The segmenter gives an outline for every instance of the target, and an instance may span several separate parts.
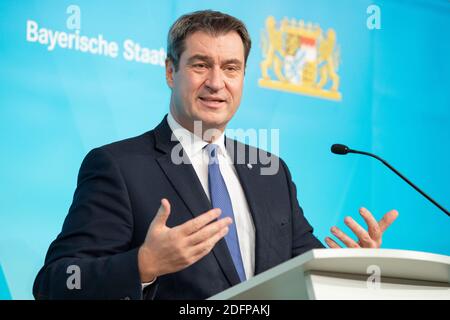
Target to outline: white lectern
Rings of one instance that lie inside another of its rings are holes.
[[[450,256],[419,252],[399,250],[375,249],[316,249],[292,259],[210,298],[216,300],[301,299],[450,299]]]

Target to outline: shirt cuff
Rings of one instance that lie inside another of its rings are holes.
[[[155,277],[152,281],[144,283],[141,283],[142,289],[143,290],[148,286],[152,284],[156,281],[157,277]]]

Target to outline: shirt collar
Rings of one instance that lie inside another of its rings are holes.
[[[174,135],[178,140],[181,144],[183,148],[186,152],[189,158],[191,158],[195,156],[203,150],[205,146],[209,144],[208,142],[203,140],[199,137],[183,127],[176,121],[170,111],[167,117],[168,124]],[[225,140],[225,136],[223,132],[213,143],[219,146],[219,154],[226,155]]]

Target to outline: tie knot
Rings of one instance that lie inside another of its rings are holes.
[[[205,146],[206,151],[208,152],[209,160],[210,160],[209,163],[218,163],[217,153],[218,145],[214,144],[209,144]]]

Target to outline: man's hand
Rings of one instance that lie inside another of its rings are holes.
[[[181,225],[171,228],[167,227],[166,223],[170,213],[170,204],[167,199],[162,199],[160,207],[148,230],[145,241],[139,249],[138,258],[138,263],[141,280],[143,282],[149,282],[162,275],[179,271],[191,265],[199,260],[211,251],[217,242],[226,235],[228,231],[228,227],[232,222],[231,218],[226,218],[215,221],[221,214],[220,209],[213,209]]]
[[[355,221],[355,220],[350,217],[346,217],[344,220],[345,224],[351,229],[358,238],[358,242],[355,241],[335,226],[331,228],[331,232],[349,248],[380,248],[382,241],[382,236],[385,231],[395,220],[398,216],[398,212],[396,210],[392,210],[385,214],[383,218],[378,223],[371,213],[366,208],[361,208],[359,211],[361,215],[364,219],[368,227],[368,232]],[[328,237],[324,240],[330,248],[342,248],[334,240]]]

